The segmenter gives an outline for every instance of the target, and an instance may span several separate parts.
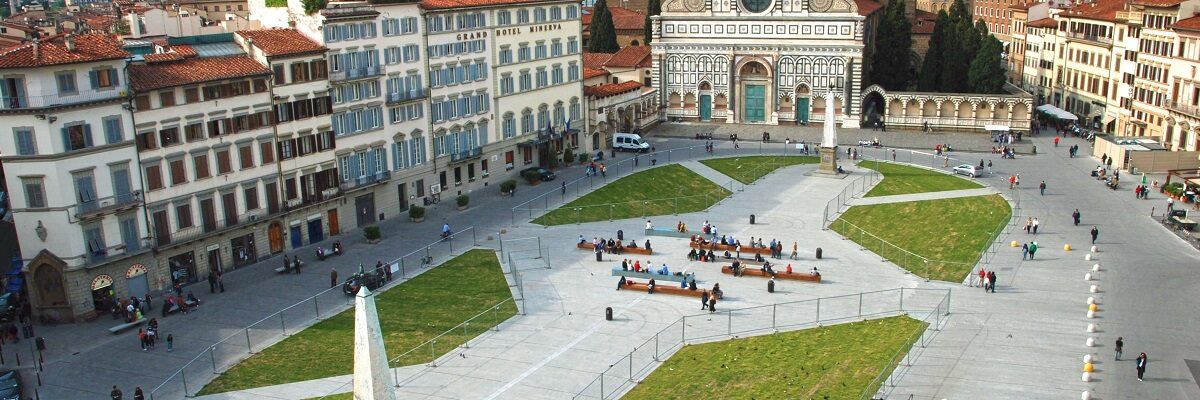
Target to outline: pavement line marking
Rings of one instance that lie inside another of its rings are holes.
[[[503,386],[499,388],[484,400],[493,400],[535,372],[539,370],[551,361],[572,348],[598,330],[605,322],[597,322],[581,335],[552,354],[526,370],[526,371]],[[647,295],[643,295],[619,310],[619,312],[614,313],[614,317],[623,314],[623,312],[645,299]]]

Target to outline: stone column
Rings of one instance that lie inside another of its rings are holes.
[[[362,287],[356,296],[355,307],[354,352],[353,395],[355,400],[396,400],[395,387],[392,375],[389,370],[387,354],[385,348],[374,297],[367,287]]]

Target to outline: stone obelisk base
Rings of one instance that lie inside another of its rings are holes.
[[[837,162],[837,147],[821,147],[819,151],[820,159],[820,163],[817,172],[819,174],[834,175],[838,175],[837,171],[838,167]]]

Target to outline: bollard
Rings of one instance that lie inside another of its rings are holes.
[[[1010,247],[1014,247],[1013,248],[1019,247],[1019,242],[1014,240],[1010,242]]]
[[[1092,254],[1090,253],[1085,255],[1085,261],[1091,261],[1092,259]]]
[[[1090,251],[1093,253],[1098,252],[1098,246],[1094,245],[1092,245]]]
[[[1093,303],[1088,306],[1088,308],[1090,312],[1097,312],[1098,310],[1098,305]]]
[[[1088,305],[1091,305],[1096,304],[1094,297],[1088,297],[1087,302]]]
[[[1097,327],[1095,323],[1089,323],[1086,330],[1088,333],[1092,333],[1096,332]]]
[[[1100,263],[1099,265],[1098,263],[1093,265],[1092,270],[1094,272],[1098,272],[1100,269]]]
[[[1083,359],[1085,364],[1089,364],[1092,363],[1093,359],[1093,356],[1090,354],[1086,354]]]
[[[1090,337],[1086,339],[1085,343],[1087,347],[1094,347],[1095,345],[1095,339],[1094,337]]]
[[[1084,280],[1087,281],[1091,281],[1092,279],[1092,275],[1089,271],[1089,273],[1085,273]]]
[[[1089,391],[1083,391],[1081,395],[1081,400],[1091,400],[1091,395]]]
[[[1071,246],[1068,244],[1064,244],[1063,248],[1065,252],[1066,251],[1071,251]]]
[[[770,280],[768,280],[767,285],[767,289],[768,293],[774,293],[775,289],[775,282],[773,278]]]
[[[822,259],[823,255],[823,253],[822,248],[818,247],[815,252],[815,257],[818,259]]]
[[[1084,364],[1083,371],[1089,373],[1094,372],[1094,366],[1093,364],[1089,362]]]
[[[1086,315],[1087,317],[1087,318],[1091,319],[1095,318],[1095,316],[1096,312],[1092,310],[1088,310]]]
[[[605,319],[608,321],[612,321],[613,319],[613,311],[612,307],[606,307],[605,315]]]
[[[1098,285],[1091,285],[1090,288],[1090,292],[1093,293],[1098,293],[1099,290]]]
[[[1090,382],[1091,378],[1091,373],[1085,372],[1082,375],[1082,381],[1085,382]]]

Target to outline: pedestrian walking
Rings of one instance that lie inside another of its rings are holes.
[[[996,275],[994,271],[989,271],[988,274],[988,289],[991,293],[995,293],[995,287],[996,285],[997,279]]]
[[[979,277],[979,281],[980,287],[984,287],[986,292],[986,284],[987,274],[985,270],[986,269],[980,268],[978,275]]]
[[[702,305],[701,311],[702,310],[706,310],[708,306],[708,302],[710,297],[706,289],[702,293],[701,301]]]
[[[1081,214],[1079,210],[1077,209],[1076,208],[1072,214],[1073,221],[1075,226],[1078,226],[1081,220]]]
[[[1044,196],[1046,188],[1046,182],[1043,180],[1042,180],[1039,186],[1040,191],[1040,195]]]
[[[794,260],[798,260],[798,242],[794,242],[793,245],[790,257],[790,259]]]
[[[140,346],[143,351],[146,351],[148,348],[147,336],[144,330],[144,329],[139,328],[138,334],[138,338],[140,343]]]
[[[1036,235],[1040,224],[1040,222],[1037,218],[1033,218],[1032,225],[1032,233]]]
[[[1123,337],[1118,337],[1115,343],[1115,361],[1120,361],[1121,357],[1123,354]]]
[[[223,274],[220,270],[216,270],[216,279],[218,288],[220,293],[224,293],[225,289],[223,283]]]
[[[561,191],[562,195],[565,195],[566,191],[566,187],[565,182],[564,180],[561,184]]]
[[[1168,198],[1167,201],[1167,210],[1168,216],[1173,210],[1173,200],[1172,198]]]
[[[331,268],[330,277],[330,288],[336,287],[337,283],[337,279],[338,275],[336,269]]]
[[[896,161],[896,153],[895,149],[892,149],[891,152],[891,154],[893,161]]]
[[[1090,232],[1092,240],[1092,244],[1095,244],[1096,241],[1099,233],[1098,227],[1094,226],[1093,227]]]
[[[110,391],[110,396],[112,400],[122,400],[123,396],[123,393],[114,385],[111,392]]]
[[[1022,260],[1028,260],[1029,251],[1029,247],[1028,243],[1026,243],[1022,245]]]
[[[990,159],[987,163],[987,173],[990,177],[992,173],[992,162]]]
[[[715,313],[716,311],[715,307],[717,302],[717,297],[715,293],[712,295],[710,295],[708,302],[709,309],[710,313]]]
[[[1054,147],[1058,147],[1060,140],[1060,138],[1056,136],[1053,141],[1054,145]]]
[[[169,333],[166,339],[167,347],[167,351],[172,353],[173,349],[173,335]]]
[[[1016,174],[1014,179],[1014,183],[1015,187],[1019,188],[1020,182],[1020,174]]]
[[[210,286],[210,294],[211,294],[216,292],[217,284],[217,280],[215,275],[215,271],[210,271],[207,278],[208,283]]]
[[[1010,186],[1010,190],[1014,189],[1015,187],[1015,175],[1010,175],[1010,176],[1008,179]]]
[[[1026,233],[1029,234],[1033,231],[1032,230],[1033,222],[1032,217],[1027,217],[1027,220],[1023,228]]]
[[[1034,241],[1030,243],[1029,248],[1029,259],[1031,260],[1035,259],[1035,254],[1038,248],[1038,244]]]
[[[1137,357],[1136,362],[1136,366],[1138,381],[1143,381],[1144,375],[1148,361],[1147,355],[1143,352]]]

